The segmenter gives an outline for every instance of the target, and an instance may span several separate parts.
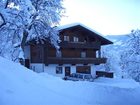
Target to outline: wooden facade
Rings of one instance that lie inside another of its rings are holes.
[[[91,73],[91,66],[89,66],[89,64],[98,65],[102,63],[106,63],[107,59],[102,57],[101,54],[101,46],[103,45],[112,44],[112,42],[104,38],[95,32],[81,25],[76,25],[74,26],[63,28],[58,29],[60,37],[61,42],[59,43],[60,49],[55,50],[54,46],[49,43],[48,40],[44,41],[44,44],[38,43],[38,44],[33,41],[29,42],[28,45],[30,48],[30,57],[29,61],[28,58],[26,61],[28,61],[27,64],[28,66],[28,63],[35,64],[45,64],[43,65],[48,66],[51,64],[55,64],[60,66],[65,65],[64,67],[65,69],[65,75],[69,75],[71,72],[71,67],[69,66],[67,66],[67,64],[72,65],[76,65],[76,72],[81,73]],[[58,70],[63,68],[60,67],[57,67],[56,71],[60,71]],[[84,66],[77,66],[77,64],[80,64]],[[63,72],[55,72],[58,73],[58,74]],[[41,65],[40,69],[42,67]]]
[[[41,45],[37,45],[33,46],[30,46],[31,50],[31,62],[33,63],[37,63],[54,64],[97,64],[104,63],[106,62],[106,58],[96,58],[96,50],[88,49],[78,49],[72,48],[60,49],[61,53],[60,56],[57,56],[57,52],[55,48],[40,46]],[[82,56],[82,53],[83,51],[85,55]]]
[[[105,43],[103,39],[100,39],[100,37],[97,37],[96,33],[92,33],[94,35],[89,35],[91,34],[90,31],[88,31],[82,27],[81,26],[81,30],[79,26],[78,26],[71,29],[60,30],[60,35],[61,43],[59,43],[60,47],[60,48],[57,52],[56,50],[53,46],[47,43],[43,45],[44,44],[39,44],[31,45],[31,62],[36,63],[43,63],[47,65],[52,64],[99,64],[104,63],[106,62],[106,58],[102,58],[101,56],[97,57],[96,55],[97,51],[100,51],[101,47],[102,44]],[[106,44],[112,43],[108,41]]]

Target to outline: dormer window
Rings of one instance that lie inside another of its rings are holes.
[[[64,36],[64,41],[69,41],[69,36]]]
[[[79,41],[78,37],[75,37],[74,35],[73,40],[74,42],[78,42]]]

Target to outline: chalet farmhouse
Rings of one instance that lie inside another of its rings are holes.
[[[83,73],[95,75],[96,69],[95,69],[97,65],[101,64],[106,63],[107,59],[108,58],[102,58],[101,53],[101,46],[105,45],[112,44],[112,42],[106,39],[100,35],[100,34],[93,30],[81,24],[80,24],[76,23],[78,24],[74,24],[63,26],[61,26],[56,29],[58,29],[61,41],[60,44],[59,42],[60,47],[59,51],[56,51],[56,50],[51,44],[50,45],[46,39],[46,43],[42,44],[36,44],[30,43],[26,46],[25,47],[25,66],[31,69],[36,72],[46,72],[53,75],[62,77],[70,75],[72,73]]]

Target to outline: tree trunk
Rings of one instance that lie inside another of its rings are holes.
[[[25,30],[24,29],[23,36],[21,43],[21,48],[24,54],[24,49],[28,35],[28,32]],[[24,65],[24,59],[23,58],[19,58],[19,61],[21,65]]]
[[[24,29],[23,36],[21,43],[21,47],[24,52],[24,49],[28,35],[28,32],[25,30]]]

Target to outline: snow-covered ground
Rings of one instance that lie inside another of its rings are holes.
[[[117,79],[101,78],[97,79],[93,82],[81,81],[77,82],[69,81],[65,81],[57,77],[54,77],[47,74],[43,73],[38,74],[23,67],[10,61],[4,59],[0,57],[0,105],[140,105],[140,99],[139,101],[140,92],[140,88],[139,83],[129,79]]]

